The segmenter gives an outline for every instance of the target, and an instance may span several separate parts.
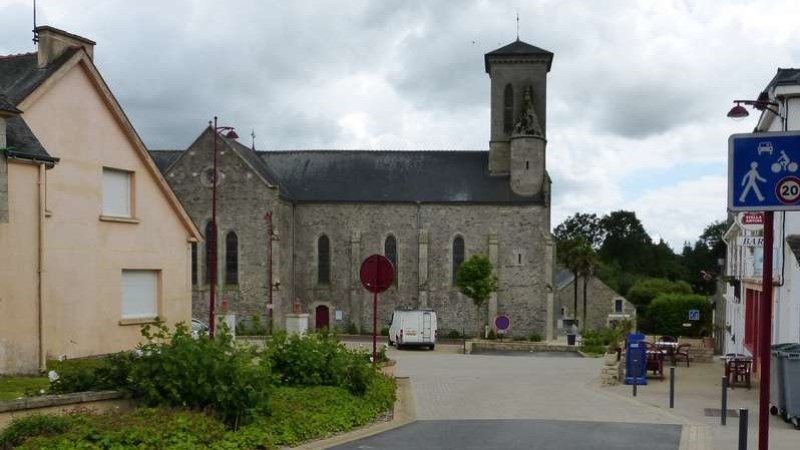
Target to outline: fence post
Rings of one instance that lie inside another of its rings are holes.
[[[728,377],[722,377],[721,383],[722,387],[721,398],[721,408],[720,423],[722,426],[726,426],[727,414],[727,399],[728,381]]]
[[[739,408],[739,441],[738,450],[747,450],[748,442],[748,429],[749,423],[748,418],[749,414],[749,410],[745,408]]]
[[[637,395],[637,383],[634,381],[632,389],[633,396],[636,397]]]
[[[669,406],[671,409],[674,408],[675,392],[675,367],[670,367],[670,387],[669,402]]]

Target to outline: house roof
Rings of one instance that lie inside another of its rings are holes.
[[[80,49],[69,49],[51,64],[44,68],[38,68],[37,53],[28,53],[4,56],[0,56],[0,110],[11,112],[18,114],[22,112],[17,107],[21,102],[70,59]],[[11,149],[7,152],[11,156],[55,163],[57,158],[51,157],[32,132],[21,116],[7,118],[7,146]]]
[[[286,189],[293,200],[308,202],[416,202],[439,203],[495,203],[542,204],[545,198],[541,195],[525,197],[512,193],[508,177],[491,177],[488,171],[489,151],[382,151],[336,150],[299,150],[295,151],[262,151],[257,153],[277,177],[282,189]]]
[[[556,290],[560,290],[571,284],[575,278],[573,273],[570,270],[562,268],[558,268],[555,277]]]
[[[779,85],[800,85],[800,69],[792,68],[779,68],[776,74],[773,78],[769,83],[765,89],[767,91],[772,88]]]
[[[485,69],[488,74],[490,70],[490,59],[497,57],[545,57],[548,61],[548,71],[550,70],[552,63],[553,53],[517,39],[517,40],[507,45],[492,51],[485,54]]]
[[[0,93],[0,112],[10,113],[13,114],[18,114],[22,112],[13,105],[13,104],[8,101],[2,93]]]

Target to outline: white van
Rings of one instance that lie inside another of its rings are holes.
[[[395,310],[390,323],[389,336],[389,345],[394,345],[399,349],[404,346],[425,346],[433,350],[435,347],[437,331],[437,320],[436,313],[432,310]]]

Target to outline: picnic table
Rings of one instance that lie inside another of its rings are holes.
[[[658,349],[664,352],[665,354],[670,360],[672,366],[676,366],[677,357],[680,356],[685,357],[687,363],[687,367],[689,367],[689,361],[688,348],[692,345],[687,343],[681,344],[676,341],[670,341],[660,340],[652,344]]]

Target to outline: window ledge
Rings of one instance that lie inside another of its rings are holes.
[[[137,224],[139,223],[139,219],[131,217],[122,217],[114,216],[100,215],[99,218],[100,221],[112,222]]]
[[[157,322],[157,316],[152,317],[134,318],[121,319],[118,323],[120,326],[135,325],[139,325],[153,323]]]

